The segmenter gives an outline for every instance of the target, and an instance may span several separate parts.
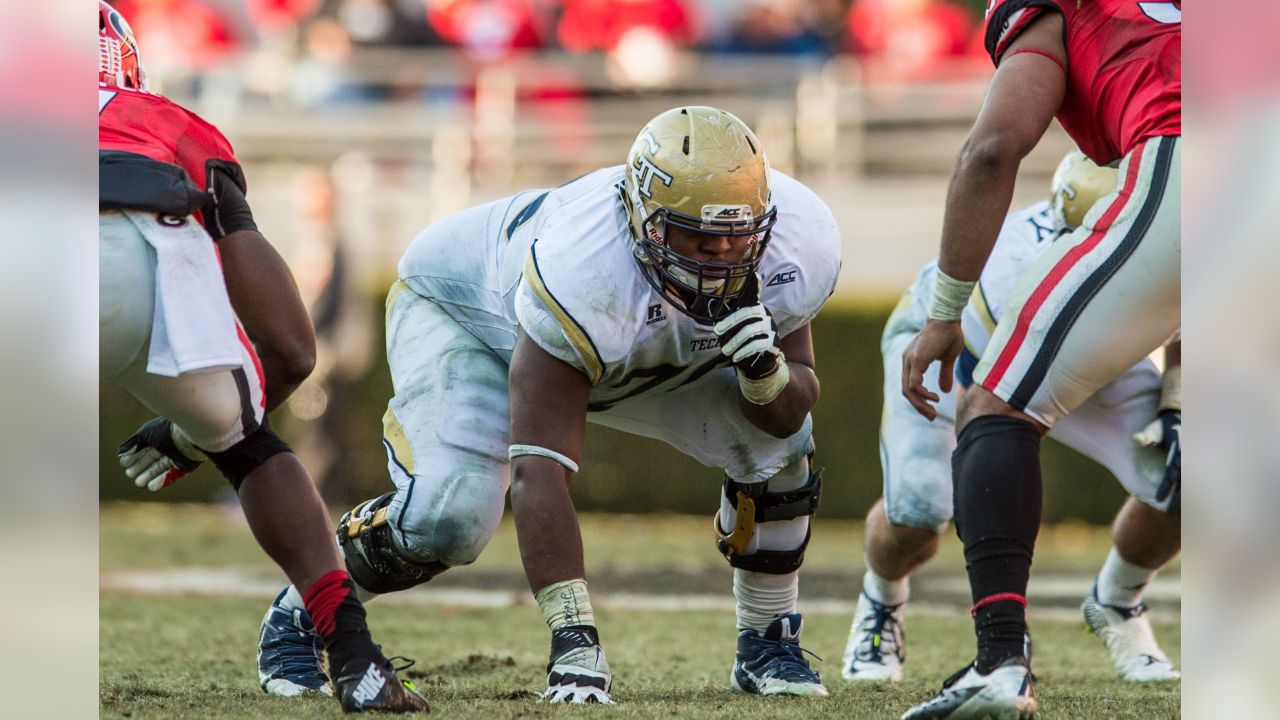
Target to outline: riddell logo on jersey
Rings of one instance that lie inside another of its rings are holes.
[[[776,273],[765,286],[770,287],[790,283],[795,281],[797,271],[793,269],[788,271]]]
[[[661,303],[648,306],[646,325],[650,325],[662,321],[666,319]]]

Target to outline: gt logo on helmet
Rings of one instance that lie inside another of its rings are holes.
[[[672,175],[657,167],[651,160],[641,155],[637,157],[635,166],[637,171],[637,187],[641,195],[647,198],[652,198],[652,182],[656,178],[665,186],[669,188],[674,179]]]

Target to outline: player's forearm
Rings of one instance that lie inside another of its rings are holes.
[[[313,326],[287,265],[266,239],[255,230],[239,230],[223,237],[218,243],[229,299],[245,331],[254,344],[263,368],[266,384],[267,410],[273,410],[286,400],[313,371],[316,361],[316,341]]]
[[[944,273],[957,280],[973,281],[978,279],[999,233],[1011,201],[1021,156],[976,134],[968,140],[957,161],[947,194],[939,266]]]
[[[1010,46],[992,80],[979,115],[959,155],[948,191],[939,266],[943,272],[959,281],[976,281],[996,240],[1012,198],[1017,172],[1022,159],[1039,143],[1066,95],[1061,26],[1057,13],[1047,13]]]
[[[525,457],[514,460],[512,469],[511,504],[521,556],[531,590],[535,592],[553,583],[585,577],[582,542],[575,510],[569,494],[566,472],[555,461],[540,457]]]
[[[739,405],[744,415],[754,426],[775,437],[784,438],[791,436],[800,430],[807,415],[816,404],[820,390],[818,380],[812,368],[791,360],[788,364],[791,378],[784,390],[772,401],[763,405],[752,403],[740,394]]]

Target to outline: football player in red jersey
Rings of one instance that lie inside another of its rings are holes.
[[[919,412],[932,420],[938,396],[923,385],[923,373],[934,361],[941,361],[940,389],[950,391],[955,361],[964,343],[959,320],[1008,210],[1020,162],[1038,142],[1055,116],[1089,158],[1100,164],[1119,163],[1120,187],[1095,205],[1079,229],[1058,241],[1019,283],[973,376],[975,383],[957,410],[957,447],[952,457],[956,529],[964,545],[978,644],[977,659],[948,680],[938,694],[906,713],[903,720],[1034,717],[1036,704],[1025,615],[1027,582],[1041,514],[1040,439],[1050,426],[1134,363],[1177,336],[1180,326],[1180,256],[1181,12],[1179,3],[1119,0],[992,0],[987,9],[986,47],[997,68],[977,120],[957,160],[947,196],[938,275],[927,324],[903,355],[903,394]],[[1163,492],[1176,508],[1180,484],[1180,354],[1175,348],[1167,356],[1159,417],[1135,441],[1157,446],[1169,465]],[[1111,608],[1116,622],[1125,620],[1124,608]]]
[[[272,429],[265,413],[279,405],[309,374],[314,364],[314,333],[292,277],[282,259],[258,231],[245,198],[245,180],[229,143],[214,127],[166,98],[148,92],[136,40],[123,17],[104,1],[99,4],[100,376],[122,386],[161,416],[141,427],[118,451],[127,475],[139,486],[158,491],[209,458],[235,488],[254,536],[298,588],[328,653],[333,683],[344,711],[426,711],[426,701],[402,683],[369,634],[362,605],[340,559],[325,508],[303,465]],[[293,690],[333,693],[325,677],[291,675],[287,664],[260,670],[263,683],[290,683]],[[313,668],[319,647],[293,647],[293,658],[309,659]]]

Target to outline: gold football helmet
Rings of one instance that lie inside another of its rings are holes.
[[[767,161],[758,140],[744,122],[728,112],[711,107],[690,106],[671,109],[652,119],[640,132],[628,155],[621,195],[627,213],[635,257],[645,278],[661,295],[699,322],[711,324],[735,310],[735,302],[753,282],[748,282],[756,272],[776,218],[776,208],[771,207]],[[667,242],[667,230],[672,226],[701,233],[750,238],[744,258],[734,263],[702,262],[674,251]]]
[[[1051,201],[1053,221],[1058,232],[1069,232],[1080,226],[1088,212],[1098,200],[1115,190],[1118,179],[1118,170],[1111,168],[1098,166],[1078,150],[1067,154],[1060,163],[1053,176]]]

